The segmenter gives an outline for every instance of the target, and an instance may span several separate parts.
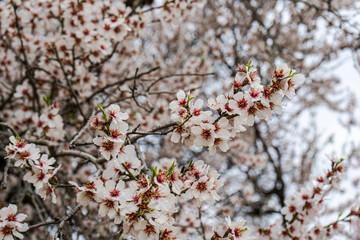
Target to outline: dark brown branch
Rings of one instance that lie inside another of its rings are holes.
[[[19,136],[17,132],[16,132],[14,128],[12,128],[9,124],[4,122],[0,122],[0,126],[2,126],[10,130],[14,136]]]
[[[66,222],[72,218],[81,208],[81,205],[78,205],[72,209],[69,214],[62,218],[58,227],[58,231],[56,233],[54,237],[54,240],[56,240],[59,236],[61,240],[62,238],[63,240],[63,235],[62,231],[64,226]]]
[[[2,179],[0,189],[4,190],[7,189],[7,183],[8,173],[10,166],[10,159],[6,159],[6,164],[4,170]]]
[[[85,121],[86,121],[86,117],[83,112],[81,108],[81,106],[78,99],[77,98],[76,94],[72,87],[72,85],[69,78],[68,79],[68,74],[67,74],[63,64],[59,56],[56,46],[53,47],[56,58],[56,60],[60,65],[60,67],[63,73],[68,86],[70,90],[70,92],[76,103],[76,105],[78,109],[84,120]]]
[[[69,144],[69,147],[72,148],[76,146],[76,144],[75,143],[85,130],[87,129],[88,125],[89,122],[95,113],[95,111],[93,110],[90,115],[84,123],[80,130],[75,134]]]
[[[204,240],[206,240],[205,232],[205,228],[202,221],[201,207],[200,206],[198,210],[199,216],[199,220],[201,228],[201,232],[203,239]]]
[[[261,135],[260,131],[258,128],[257,124],[255,122],[254,126],[256,137],[256,138],[260,140],[263,146],[265,152],[270,162],[273,166],[275,171],[276,177],[276,181],[272,190],[271,190],[267,193],[275,193],[279,197],[281,205],[285,207],[285,185],[283,179],[283,174],[281,165],[279,157],[277,164],[271,155],[268,148],[267,144],[264,139]],[[280,184],[280,187],[278,187],[278,184]]]
[[[150,84],[148,88],[147,87],[146,92],[150,91],[150,90],[154,85],[160,81],[161,81],[168,78],[177,77],[195,76],[204,76],[215,75],[215,73],[205,73],[201,74],[197,73],[186,73],[182,74],[174,74],[163,76],[155,80],[154,81],[154,82]]]
[[[29,227],[28,231],[44,226],[55,224],[57,224],[61,221],[57,220],[52,220],[44,222],[43,222],[29,226]]]
[[[112,58],[112,57],[115,53],[120,42],[116,42],[111,53],[105,57],[99,62],[94,64],[91,64],[89,68],[90,71],[95,68],[95,69],[102,65]]]
[[[135,79],[136,78],[140,78],[140,77],[151,73],[155,71],[160,69],[159,67],[155,67],[145,72],[141,73],[136,76],[131,77],[129,78],[125,78],[117,82],[109,84],[100,89],[96,91],[84,101],[88,102],[95,96],[100,93],[105,91],[106,89],[119,85],[119,86],[127,82]]]
[[[63,150],[59,152],[54,156],[70,156],[79,157],[87,160],[94,164],[97,167],[99,167],[97,161],[97,159],[92,155],[86,152],[84,152],[76,150]]]

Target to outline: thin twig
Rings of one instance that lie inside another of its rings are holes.
[[[205,233],[205,228],[201,219],[202,215],[201,212],[201,208],[200,206],[198,211],[199,213],[199,219],[201,228],[202,234],[203,239],[206,240]]]
[[[49,220],[51,221],[47,221],[36,224],[29,226],[29,227],[28,231],[34,229],[44,226],[45,226],[53,224],[58,224],[59,222],[59,220]]]
[[[6,164],[4,170],[2,179],[1,186],[0,188],[4,190],[7,188],[7,183],[8,173],[10,166],[10,159],[6,159]]]
[[[71,141],[70,140],[69,147],[72,148],[76,146],[75,144],[74,144],[82,134],[87,128],[88,127],[88,123],[93,116],[94,116],[95,112],[95,110],[94,109],[90,115],[91,116],[87,119],[88,120],[84,122],[84,124],[81,129],[77,132]]]
[[[88,102],[95,96],[100,93],[105,91],[106,89],[119,85],[121,85],[127,82],[136,79],[134,78],[139,78],[144,75],[150,74],[150,73],[160,69],[159,67],[155,67],[145,72],[141,73],[136,76],[131,77],[129,78],[125,78],[121,80],[114,83],[109,84],[100,89],[96,91],[85,100],[87,102]]]
[[[150,91],[150,90],[154,85],[160,81],[161,81],[168,78],[177,77],[195,76],[199,76],[202,77],[211,75],[215,75],[215,73],[202,73],[204,74],[196,73],[186,73],[182,74],[173,74],[160,77],[150,84],[146,90],[146,92]]]
[[[176,128],[173,128],[165,132],[156,132],[158,131],[169,128],[169,127],[176,126],[177,124],[176,122],[172,122],[155,128],[151,130],[148,132],[135,132],[135,134],[139,134],[138,135],[133,137],[130,139],[130,143],[134,143],[139,139],[149,135],[165,135],[173,131]],[[129,133],[129,134],[133,134],[134,133]]]
[[[17,132],[16,132],[14,128],[11,127],[8,123],[4,122],[0,122],[0,126],[6,127],[8,129],[12,132],[14,136],[19,136]]]
[[[56,152],[56,156],[73,156],[82,158],[86,159],[92,163],[98,168],[99,166],[97,162],[97,159],[92,155],[86,152],[81,151],[77,150],[63,150],[57,153]]]
[[[141,152],[139,147],[137,143],[135,143],[133,144],[135,148],[136,154],[142,163],[143,167],[144,165],[144,170],[147,171],[149,170],[145,161],[145,160],[142,155],[142,152]]]
[[[120,42],[116,42],[111,53],[101,60],[100,62],[90,65],[89,68],[90,72],[93,69],[98,67],[102,65],[112,58],[112,57],[115,53]]]
[[[69,214],[62,218],[58,227],[58,231],[56,233],[54,237],[54,240],[56,240],[59,236],[61,240],[63,238],[63,234],[62,231],[64,226],[66,222],[72,218],[81,208],[81,205],[79,204],[71,210]]]
[[[80,113],[85,121],[86,121],[86,117],[83,112],[81,108],[81,106],[78,99],[77,98],[76,94],[72,87],[72,85],[69,78],[68,79],[68,74],[67,74],[63,64],[59,56],[56,46],[53,47],[57,62],[60,64],[60,67],[62,71],[68,86],[70,90],[70,92],[76,103],[77,108],[78,108]]]

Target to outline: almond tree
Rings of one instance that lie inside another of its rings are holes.
[[[348,127],[355,124],[355,96],[339,89],[340,82],[333,76],[323,74],[329,64],[345,51],[350,52],[358,65],[360,29],[356,19],[359,6],[355,1],[311,1],[301,0],[279,1],[222,0],[123,1],[11,0],[0,2],[0,126],[3,152],[1,156],[0,239],[317,239],[331,239],[340,236],[347,239],[356,239],[360,204],[352,200],[331,205],[329,198],[341,190],[341,180],[349,176],[347,169],[359,167],[357,146],[353,146],[341,160],[330,156],[326,173],[311,170],[323,159],[321,149],[326,145],[315,130],[302,132],[298,125],[301,115],[323,105],[341,115]]]

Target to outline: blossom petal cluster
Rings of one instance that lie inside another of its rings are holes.
[[[9,206],[7,207],[3,207],[0,211],[0,239],[5,240],[14,240],[14,237],[22,239],[25,237],[21,234],[29,229],[28,224],[22,222],[26,219],[27,215],[22,213],[17,214],[17,206],[13,204],[9,204]]]
[[[208,100],[194,98],[206,79],[214,71],[227,74],[233,70],[231,64],[247,55],[256,57],[266,68],[270,62],[281,60],[295,63],[311,76],[313,71],[335,56],[338,48],[320,44],[313,52],[312,36],[319,24],[310,23],[311,16],[321,15],[323,20],[336,27],[340,19],[341,27],[352,31],[340,31],[336,43],[344,50],[352,44],[342,44],[354,30],[350,21],[341,20],[343,8],[336,9],[339,1],[321,1],[309,4],[304,1],[239,1],[229,5],[227,1],[177,0],[138,1],[88,0],[11,0],[0,3],[0,121],[0,129],[5,138],[10,137],[10,144],[6,148],[6,163],[0,163],[1,179],[0,204],[6,201],[26,204],[32,211],[28,211],[31,233],[26,234],[32,239],[47,238],[56,231],[55,239],[160,239],[200,239],[249,240],[251,232],[239,215],[276,216],[281,220],[265,228],[258,229],[257,239],[309,240],[316,239],[331,239],[342,230],[342,222],[352,223],[353,217],[360,217],[360,209],[356,208],[324,227],[318,218],[329,190],[337,187],[343,168],[336,160],[326,175],[317,179],[311,187],[302,188],[286,201],[288,169],[283,163],[297,152],[282,155],[282,151],[291,149],[290,144],[280,141],[268,143],[288,124],[280,121],[280,131],[268,129],[266,139],[261,134],[266,121],[282,111],[284,98],[294,99],[296,88],[304,82],[305,77],[283,63],[273,70],[272,79],[263,81],[253,64],[239,65],[230,90]],[[0,240],[10,240],[23,237],[22,233],[30,229],[24,222],[26,214],[17,214],[17,207],[11,204],[0,210]],[[204,161],[200,161],[204,146],[212,156],[219,150],[227,154]],[[239,133],[254,125],[256,129],[244,138],[235,139]],[[327,95],[319,91],[317,95],[328,104],[338,103],[337,99],[327,99]],[[310,58],[324,53],[325,57],[308,62],[304,53],[313,53]],[[17,196],[24,186],[18,179],[22,177],[28,184],[25,192]],[[51,207],[50,201],[42,202],[35,194],[40,195],[44,200],[50,197],[57,208]],[[301,28],[291,23],[294,18],[300,19]],[[286,12],[284,19],[276,17],[281,11]],[[168,139],[181,144],[167,144]],[[347,0],[345,5],[351,6],[353,1]],[[183,151],[183,145],[190,148]],[[212,166],[219,168],[219,173]]]
[[[32,119],[35,124],[36,128],[36,133],[35,135],[40,138],[44,137],[52,141],[54,141],[63,140],[65,133],[63,120],[59,113],[60,107],[59,109],[59,104],[55,103],[46,108],[45,112],[40,115],[40,117],[37,116],[39,115],[33,115]]]
[[[123,224],[124,234],[140,239],[178,239],[174,216],[177,211],[178,198],[181,194],[187,200],[195,199],[197,204],[210,203],[220,199],[217,191],[223,184],[216,171],[209,171],[209,166],[202,161],[191,162],[182,173],[173,159],[164,159],[160,161],[163,165],[159,168],[153,167],[151,177],[141,171],[144,167],[138,158],[134,145],[129,144],[126,137],[127,125],[123,120],[127,120],[127,115],[121,112],[119,106],[112,105],[90,120],[90,127],[95,130],[98,137],[94,137],[94,142],[99,148],[100,153],[107,161],[107,166],[101,175],[81,186],[74,182],[70,182],[76,187],[77,202],[84,206],[88,206],[90,202],[96,202],[99,206],[99,214],[102,218],[106,216],[113,220],[115,224]],[[114,132],[121,133],[112,138]]]
[[[256,69],[250,63],[246,66],[240,64],[233,82],[233,86],[232,91],[224,95],[220,95],[213,99],[208,99],[208,107],[218,113],[218,116],[213,116],[212,112],[202,110],[204,104],[203,100],[195,98],[181,90],[177,94],[177,100],[172,101],[169,105],[172,120],[178,122],[178,126],[172,134],[171,141],[175,143],[181,142],[187,146],[208,147],[210,155],[214,155],[217,148],[224,152],[228,151],[229,147],[229,141],[239,132],[246,131],[245,126],[252,126],[257,116],[259,119],[268,120],[272,118],[272,112],[280,113],[282,108],[282,100],[284,96],[291,98],[295,95],[295,86],[301,85],[305,79],[303,75],[297,73],[293,70],[288,68],[286,64],[278,66],[274,71],[274,75],[270,85],[266,86],[262,85]]]
[[[321,210],[323,209],[326,195],[331,188],[336,188],[340,179],[343,175],[344,169],[341,163],[343,160],[338,161],[334,160],[331,160],[331,169],[327,171],[326,175],[317,178],[314,185],[313,183],[311,187],[299,189],[301,190],[296,193],[289,199],[285,201],[285,206],[280,210],[285,219],[285,226],[278,223],[273,224],[268,228],[258,230],[258,235],[259,239],[269,240],[274,239],[330,239],[338,233],[342,228],[337,221],[334,223],[324,227],[320,223],[317,219]],[[356,211],[347,215],[349,216],[356,215]]]
[[[45,200],[49,195],[52,199],[52,203],[56,203],[55,187],[54,185],[57,171],[60,169],[61,165],[55,168],[54,163],[55,165],[56,161],[53,157],[49,158],[49,157],[46,153],[41,154],[39,148],[37,148],[35,144],[29,144],[25,143],[25,140],[18,137],[10,136],[10,143],[5,149],[7,154],[7,158],[15,160],[15,166],[24,168],[27,171],[23,178],[26,181],[33,184],[39,195]]]
[[[230,217],[226,217],[226,220],[225,218],[227,224],[225,228],[221,229],[217,229],[212,236],[211,239],[222,240],[248,240],[253,239],[250,234],[250,232],[249,228],[245,226],[246,221],[242,218],[237,221],[238,222],[233,222]]]

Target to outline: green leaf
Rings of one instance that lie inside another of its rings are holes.
[[[250,69],[253,65],[252,66],[252,61],[251,59],[247,65],[247,68]]]
[[[188,103],[193,99],[196,97],[191,97],[191,95],[190,93],[187,97],[187,103]]]
[[[49,108],[50,104],[51,100],[50,101],[51,95],[52,94],[49,94],[45,96],[44,95],[43,99]]]
[[[157,165],[154,169],[154,167],[151,167],[152,172],[151,181],[153,183],[155,178],[157,175]]]
[[[169,169],[168,168],[167,175],[170,175],[175,167],[178,166],[174,163],[176,162],[174,161]]]
[[[102,112],[105,119],[105,122],[107,122],[107,117],[105,112],[101,104],[99,103],[97,103],[97,105],[100,109]]]
[[[335,168],[337,168],[339,164],[340,165],[345,159],[341,158],[340,161],[335,164]]]

